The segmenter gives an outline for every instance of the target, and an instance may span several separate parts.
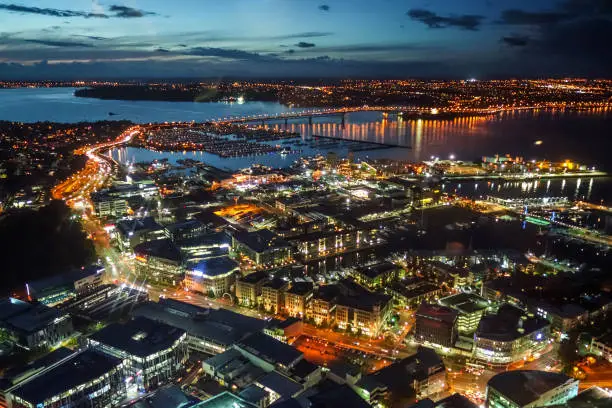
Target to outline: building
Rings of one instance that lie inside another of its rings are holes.
[[[385,288],[385,292],[393,296],[394,299],[397,304],[403,307],[415,308],[424,302],[435,303],[439,297],[443,295],[444,292],[441,287],[425,280],[421,278],[410,278],[405,281],[399,282],[395,282]]]
[[[184,279],[184,269],[182,263],[182,259],[181,252],[170,239],[160,239],[141,243],[134,247],[136,275],[141,281],[175,286]]]
[[[357,282],[362,285],[371,289],[383,288],[392,282],[400,278],[402,269],[390,262],[384,262],[380,263],[357,267],[352,274]]]
[[[269,266],[285,264],[291,261],[292,255],[292,246],[289,242],[267,229],[263,229],[258,231],[246,232],[237,232],[232,238],[232,250],[249,259],[256,265],[265,265]]]
[[[289,316],[296,317],[303,317],[306,315],[306,311],[313,294],[313,283],[305,281],[291,283],[291,287],[285,292],[285,311]]]
[[[336,309],[336,301],[341,292],[337,285],[325,285],[319,287],[313,292],[313,296],[307,309],[306,315],[307,319],[311,321],[316,325],[330,325],[335,321]]]
[[[259,408],[258,406],[247,401],[227,391],[210,398],[191,407],[194,408]]]
[[[438,305],[422,303],[416,312],[416,318],[414,334],[415,341],[421,344],[430,344],[449,348],[454,346],[458,334],[456,326],[458,317],[458,312],[450,308]]]
[[[250,307],[258,307],[262,292],[262,286],[268,279],[268,271],[257,271],[236,280],[236,299],[239,305]]]
[[[416,400],[435,396],[446,390],[446,368],[441,358],[431,349],[424,347],[419,347],[416,353],[364,377],[356,383],[355,387],[363,398],[371,404],[381,403],[387,406],[403,406]]]
[[[550,323],[545,319],[526,314],[521,310],[506,304],[499,308],[497,314],[482,317],[477,330],[474,335],[474,358],[489,366],[504,367],[514,362],[526,359],[543,350],[550,340]]]
[[[494,376],[487,383],[485,408],[508,408],[539,407],[555,405],[564,403],[578,394],[579,381],[563,374],[543,371],[519,370],[501,373]]]
[[[142,317],[138,317],[124,324],[115,323],[107,326],[90,336],[87,342],[90,346],[107,354],[122,359],[125,363],[127,372],[131,378],[127,383],[128,388],[133,388],[139,391],[151,390],[166,382],[171,381],[182,373],[188,356],[186,332],[175,327]]]
[[[428,398],[422,400],[407,408],[478,408],[478,406],[472,402],[466,397],[460,394],[456,393],[435,402]]]
[[[94,291],[70,301],[63,305],[62,310],[66,311],[72,316],[93,322],[101,322],[115,320],[127,316],[136,305],[149,300],[148,292],[146,288],[123,285],[104,284]]]
[[[71,318],[68,314],[57,309],[40,304],[32,304],[13,298],[5,298],[0,301],[0,335],[11,344],[28,350],[54,346],[65,340],[73,334],[74,330]]]
[[[135,307],[133,313],[133,317],[143,317],[163,323],[187,332],[187,345],[190,350],[213,355],[224,351],[251,333],[263,330],[266,326],[266,321],[236,313],[226,309],[209,309],[171,299],[160,299],[159,302],[147,302]]]
[[[80,295],[84,295],[93,291],[102,284],[104,273],[104,267],[97,265],[92,265],[85,268],[76,270],[63,274],[44,279],[33,281],[26,283],[26,292],[29,298],[45,305],[52,307],[63,303]]]
[[[112,218],[119,218],[127,215],[129,210],[128,204],[125,198],[119,197],[114,197],[104,192],[96,192],[91,194],[91,198],[96,216],[101,219]]]
[[[483,298],[475,294],[469,293],[460,293],[439,300],[440,304],[458,312],[457,325],[458,333],[462,335],[472,335],[477,329],[481,319],[484,314],[490,306],[489,302]]]
[[[301,319],[294,317],[290,317],[284,320],[272,319],[267,327],[262,331],[266,334],[284,343],[288,343],[290,339],[294,339],[303,334],[303,322]]]
[[[588,323],[589,319],[589,312],[580,305],[569,303],[556,306],[543,302],[530,301],[527,308],[534,314],[548,320],[551,324],[551,330],[563,333],[567,333],[571,330]]]
[[[279,278],[277,278],[262,284],[262,302],[264,310],[269,313],[278,314],[285,308],[285,293],[289,286],[288,282]]]
[[[165,226],[164,231],[165,236],[174,242],[180,243],[181,242],[197,238],[205,234],[208,231],[203,223],[195,219],[190,219]]]
[[[378,336],[392,313],[392,307],[391,296],[373,293],[365,291],[357,296],[351,295],[341,295],[336,301],[336,306],[335,323],[340,329],[349,330],[369,336],[373,337]]]
[[[120,359],[91,350],[73,353],[40,370],[6,391],[5,396],[8,408],[80,407],[106,407],[118,405],[126,396],[124,362]]]
[[[186,288],[197,293],[207,294],[211,294],[216,297],[220,297],[226,294],[230,294],[233,292],[232,287],[239,272],[239,267],[238,263],[226,256],[211,258],[201,260],[187,270],[184,282]]]
[[[237,342],[234,347],[256,364],[263,367],[267,364],[280,371],[287,372],[299,362],[303,359],[303,354],[295,348],[289,345],[275,339],[262,332],[256,332]]]
[[[120,220],[116,225],[117,239],[117,243],[121,251],[127,251],[131,250],[137,245],[143,242],[164,238],[164,228],[156,222],[152,216],[139,219],[128,219]]]
[[[592,338],[590,346],[590,352],[603,358],[612,363],[612,333],[607,334],[599,337]]]

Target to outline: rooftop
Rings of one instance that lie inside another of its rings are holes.
[[[136,318],[124,324],[115,323],[107,326],[90,336],[90,339],[100,343],[114,348],[135,356],[146,357],[160,351],[166,350],[173,346],[175,342],[181,338],[185,333],[185,331],[169,325],[143,317],[136,317]]]
[[[314,285],[312,282],[308,282],[302,281],[304,282],[294,282],[291,286],[291,288],[286,292],[288,293],[300,296],[304,296],[311,292],[312,292]]]
[[[570,381],[576,382],[576,386],[578,381],[571,378],[563,374],[543,371],[529,370],[517,370],[502,373],[495,375],[488,381],[487,388],[492,388],[499,392],[506,398],[514,402],[520,406],[525,406],[537,400],[543,394]]]
[[[278,278],[274,278],[262,286],[267,287],[277,290],[279,290],[285,286],[288,285],[288,282],[282,279]]]
[[[73,285],[77,281],[96,274],[104,272],[104,267],[97,265],[91,265],[84,268],[71,271],[66,273],[43,279],[33,281],[26,284],[31,292],[39,292],[47,290],[50,288]]]
[[[488,302],[483,298],[475,294],[469,293],[460,293],[455,295],[450,296],[440,299],[440,303],[445,306],[456,310],[462,314],[467,314],[476,312],[484,310],[489,306]]]
[[[202,277],[216,277],[227,274],[236,270],[240,267],[237,262],[226,256],[212,258],[204,259],[197,262],[192,268],[190,275]]]
[[[158,240],[149,241],[136,245],[134,248],[134,253],[138,256],[146,257],[150,256],[167,259],[176,262],[180,262],[181,258],[181,253],[178,247],[169,239],[160,239]]]
[[[17,388],[11,393],[30,402],[35,406],[52,397],[63,393],[104,375],[122,364],[122,360],[89,349],[80,353],[76,353],[69,359],[62,362],[50,369],[34,377]]]
[[[205,339],[209,339],[220,345],[230,346],[250,333],[262,330],[266,325],[265,321],[236,313],[226,309],[210,309],[197,306],[171,299],[160,299],[160,302],[147,302],[137,306],[133,312],[133,316],[141,316],[167,324],[185,331],[194,336]]]
[[[159,230],[163,227],[157,223],[152,216],[139,219],[126,219],[118,221],[116,225],[117,230],[124,236],[128,236],[132,233],[137,231],[148,230]]]
[[[371,408],[371,405],[369,404],[363,399],[347,384],[338,385],[326,390],[324,390],[313,396],[309,397],[309,399],[312,403],[312,408],[335,408],[340,407],[363,408]]]
[[[453,325],[457,317],[457,311],[454,310],[448,307],[426,303],[422,303],[419,307],[416,312],[416,317],[418,318],[421,316],[426,318],[445,322]]]
[[[193,408],[257,408],[257,405],[251,403],[231,393],[226,391],[200,403],[193,406]]]
[[[268,271],[262,270],[251,273],[239,279],[240,282],[251,283],[257,283],[268,278],[269,275]]]
[[[475,336],[500,341],[511,341],[534,332],[550,325],[548,320],[541,318],[524,314],[521,310],[507,304],[501,306],[496,315],[489,315],[483,316],[479,324]]]
[[[371,265],[358,267],[357,271],[371,279],[375,279],[380,276],[389,273],[395,272],[398,268],[397,266],[390,262],[384,262]]]
[[[303,388],[302,385],[279,373],[275,371],[271,371],[262,377],[257,380],[257,382],[266,388],[272,390],[283,398],[289,398],[300,392]]]
[[[268,229],[257,230],[259,231],[245,232],[239,232],[235,234],[235,239],[255,252],[260,253],[270,249],[287,248],[291,247],[290,243]]]
[[[257,332],[248,336],[236,344],[237,346],[244,350],[261,358],[272,364],[280,364],[286,367],[290,366],[302,358],[303,354],[293,347],[277,340],[261,332]]]
[[[41,304],[32,304],[13,298],[5,298],[0,301],[0,321],[5,326],[14,330],[26,333],[33,333],[53,323],[57,320],[69,316],[57,309],[51,308]]]

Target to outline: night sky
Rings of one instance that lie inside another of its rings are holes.
[[[297,77],[412,77],[487,78],[491,77],[569,75],[610,76],[612,72],[612,0],[263,0],[139,0],[126,2],[74,0],[4,2],[0,1],[0,79],[148,78]]]

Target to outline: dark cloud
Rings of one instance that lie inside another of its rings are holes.
[[[156,48],[155,51],[158,52],[164,53],[168,53],[171,51],[165,48]]]
[[[538,25],[555,24],[572,17],[570,14],[559,12],[530,12],[517,9],[509,9],[502,12],[499,23],[506,25]]]
[[[283,52],[286,54],[294,54],[295,52],[295,50],[293,49],[289,49]]]
[[[38,39],[25,39],[24,42],[32,43],[37,44],[54,47],[77,47],[92,48],[93,45],[86,43],[81,42],[63,41],[48,40]]]
[[[430,28],[441,28],[454,27],[466,30],[478,30],[484,18],[483,16],[467,14],[463,15],[458,15],[442,16],[431,11],[423,9],[411,9],[406,13],[412,20],[420,22],[426,25]]]
[[[316,44],[302,41],[295,44],[294,45],[299,48],[312,48],[316,46]]]
[[[14,4],[0,3],[0,10],[4,10],[12,12],[43,15],[55,17],[74,17],[97,18],[108,18],[108,16],[104,14],[72,10],[65,10],[50,8],[43,8],[27,6],[23,6]]]
[[[318,9],[322,11],[330,11],[330,6],[326,4],[321,4],[323,5],[319,5]]]
[[[508,36],[502,37],[501,42],[505,43],[506,45],[518,47],[523,47],[527,45],[528,45],[530,39],[526,36],[516,35],[510,35],[512,36]]]
[[[75,37],[80,37],[89,39],[97,41],[104,41],[109,39],[107,37],[88,35],[78,35],[76,34],[72,36]]]
[[[152,15],[156,15],[156,13],[152,12],[145,11],[122,5],[111,5],[109,8],[109,12],[114,13],[114,17],[123,18],[140,18],[146,16]]]
[[[241,50],[233,49],[229,49],[209,47],[194,47],[183,54],[190,55],[208,57],[216,57],[232,59],[239,60],[255,60],[270,59],[260,54]]]
[[[185,44],[178,44],[177,47],[185,48],[188,46]]]
[[[322,32],[314,31],[312,32],[307,32],[297,33],[285,35],[269,37],[266,38],[269,39],[275,39],[279,40],[286,39],[311,38],[314,38],[325,37],[333,35],[333,33],[329,32]]]

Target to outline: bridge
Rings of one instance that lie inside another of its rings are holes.
[[[392,106],[378,107],[362,106],[360,107],[328,108],[326,109],[311,109],[300,111],[294,111],[272,114],[265,114],[245,116],[232,116],[214,119],[210,122],[222,124],[230,124],[256,122],[260,122],[262,125],[266,122],[277,120],[284,120],[286,125],[289,119],[308,118],[311,125],[314,117],[323,117],[338,116],[342,118],[342,125],[345,121],[346,114],[356,112],[381,112],[384,114],[402,114],[406,113],[425,114],[433,113],[431,108],[408,106]],[[475,109],[474,113],[477,113]]]

